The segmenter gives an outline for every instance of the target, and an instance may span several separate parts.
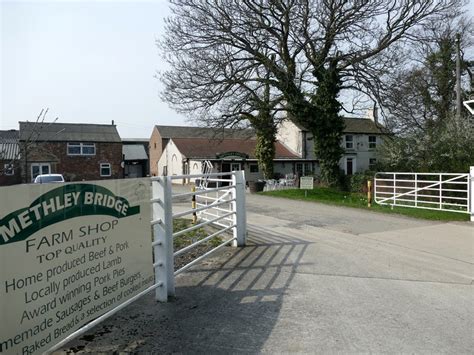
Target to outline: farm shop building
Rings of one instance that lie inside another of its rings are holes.
[[[171,138],[167,143],[159,160],[157,165],[160,175],[169,175],[200,174],[204,168],[203,164],[211,164],[210,168],[212,172],[226,172],[244,170],[247,181],[255,181],[264,177],[259,169],[255,153],[256,139],[246,139],[230,138],[222,140],[203,138]],[[276,152],[274,162],[274,173],[283,176],[294,172],[296,164],[302,163],[300,158],[295,154],[290,151],[279,142],[275,142],[275,148]],[[176,180],[176,183],[187,183],[193,181]],[[308,164],[307,160],[304,163]]]

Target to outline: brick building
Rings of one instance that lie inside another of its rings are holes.
[[[2,130],[0,133],[0,186],[5,186],[21,183],[21,167],[19,163],[20,156],[19,151],[19,134],[18,130]]]
[[[149,144],[149,140],[145,138],[122,138],[123,148],[124,170],[124,178],[136,178],[149,176],[149,161],[148,154]]]
[[[123,177],[123,167],[122,142],[115,125],[94,124],[45,123],[27,122],[20,122],[19,138],[21,153],[22,178],[24,182],[31,182],[37,175],[42,174],[54,173],[63,174],[67,181],[98,180],[103,179],[115,179]]]

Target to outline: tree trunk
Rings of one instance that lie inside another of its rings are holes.
[[[276,131],[275,124],[269,110],[261,110],[258,115],[253,125],[256,130],[257,142],[255,150],[255,154],[258,160],[259,167],[262,172],[265,179],[272,179],[274,174],[273,168],[274,166]]]

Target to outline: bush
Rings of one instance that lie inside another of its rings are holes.
[[[369,180],[373,180],[374,175],[371,171],[367,171],[363,173],[357,173],[353,175],[347,176],[348,180],[348,191],[360,193],[367,192],[367,181]]]

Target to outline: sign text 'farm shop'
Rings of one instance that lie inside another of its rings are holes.
[[[0,296],[2,300],[0,308],[0,352],[28,354],[40,353],[48,349],[88,322],[94,319],[150,286],[154,281],[150,243],[149,183],[140,179],[126,180],[79,184],[67,184],[57,187],[47,184],[41,186],[25,185],[0,189],[0,198],[13,202],[8,206],[0,206]]]

